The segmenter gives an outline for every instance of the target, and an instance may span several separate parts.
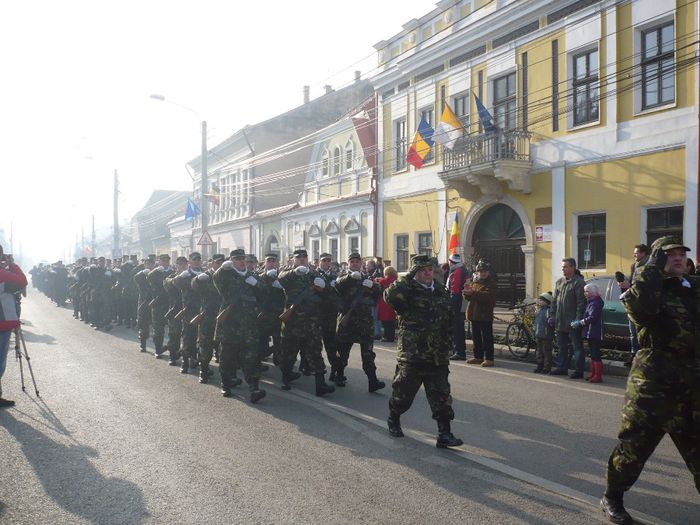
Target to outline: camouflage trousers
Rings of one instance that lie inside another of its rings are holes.
[[[307,368],[311,374],[320,374],[325,373],[325,364],[322,355],[322,330],[319,320],[305,318],[303,319],[295,319],[283,324],[281,341],[282,349],[279,366],[284,374],[291,372],[300,351],[305,358]]]
[[[376,355],[373,349],[373,340],[360,342],[360,348],[362,363],[362,368],[365,373],[369,373],[375,371],[376,369],[375,361]],[[351,349],[354,343],[350,341],[341,340],[336,342],[336,344],[338,351],[338,357],[334,368],[341,370],[347,367]]]
[[[322,339],[327,358],[331,368],[338,368],[338,363],[339,353],[336,333],[337,313],[333,311],[322,320]]]
[[[697,369],[691,362],[678,360],[666,353],[648,349],[642,349],[637,352],[628,378],[625,400],[621,415],[621,424],[618,436],[619,441],[609,458],[606,472],[607,486],[606,495],[619,496],[636,482],[646,462],[665,435],[669,434],[694,478],[696,488],[700,494],[700,389],[700,380]]]
[[[196,359],[197,355],[197,341],[198,331],[197,326],[193,326],[188,322],[197,314],[187,310],[180,322],[182,327],[182,334],[181,355],[190,359]]]
[[[202,367],[208,366],[212,359],[215,348],[217,344],[214,337],[216,324],[216,317],[205,315],[199,324],[198,329],[198,335],[197,342],[199,351],[198,354],[198,361]]]
[[[222,381],[222,386],[231,386],[227,383],[234,375],[237,367],[242,369],[245,381],[250,385],[259,380],[260,376],[259,342],[254,318],[246,323],[238,322],[231,325],[225,324],[221,333],[221,347],[219,361],[219,365]]]
[[[276,359],[279,359],[279,355],[281,351],[281,323],[276,312],[270,313],[265,312],[263,319],[258,319],[257,323],[259,356],[261,360],[267,358],[272,352]],[[272,347],[269,346],[270,339],[272,339]]]
[[[156,349],[160,349],[163,345],[165,334],[165,330],[167,322],[165,318],[168,309],[167,305],[163,305],[155,304],[151,309],[151,314],[153,330],[153,341]]]
[[[151,310],[147,303],[143,302],[139,302],[137,312],[137,322],[139,338],[142,342],[148,339],[150,335]]]
[[[438,421],[448,421],[454,419],[454,412],[452,408],[452,400],[448,378],[449,372],[449,365],[436,366],[429,364],[415,364],[399,362],[396,368],[395,376],[392,383],[392,395],[389,401],[390,411],[400,415],[409,409],[419,389],[423,384],[432,413],[432,418]]]
[[[167,347],[169,352],[170,360],[174,361],[178,359],[180,352],[182,333],[182,323],[178,320],[168,319],[168,340]]]

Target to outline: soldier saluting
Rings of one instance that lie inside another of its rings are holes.
[[[397,312],[398,320],[397,366],[392,386],[392,395],[389,402],[388,428],[393,437],[402,437],[403,433],[400,424],[400,415],[409,409],[422,383],[434,418],[437,422],[439,432],[436,445],[440,449],[464,444],[452,434],[450,427],[454,414],[448,379],[449,371],[449,355],[452,344],[449,332],[451,317],[449,292],[433,280],[433,264],[428,256],[418,254],[412,258],[412,267],[409,274],[394,282],[384,293],[384,300]]]
[[[362,256],[358,253],[351,253],[348,258],[348,272],[337,279],[335,287],[342,301],[337,320],[337,340],[338,356],[336,373],[334,374],[336,386],[345,386],[344,370],[347,365],[349,356],[353,343],[360,343],[362,367],[368,378],[369,391],[373,392],[385,387],[385,383],[378,380],[376,375],[375,354],[373,350],[374,320],[371,312],[382,293],[382,286],[370,279],[368,274],[362,271]]]
[[[628,314],[638,331],[640,348],[634,357],[628,379],[617,445],[609,458],[606,476],[607,486],[600,505],[610,522],[622,524],[634,522],[623,506],[623,494],[634,484],[641,473],[645,463],[666,433],[670,435],[692,474],[697,489],[700,494],[700,311],[700,277],[686,275],[687,248],[677,236],[664,236],[653,242],[648,262],[638,272],[631,287],[621,298]]]

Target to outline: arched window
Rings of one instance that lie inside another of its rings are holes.
[[[322,155],[322,169],[321,167],[322,172],[322,176],[325,177],[329,176],[330,172],[330,169],[329,154],[328,150],[324,150],[324,151]]]
[[[340,146],[335,146],[333,153],[333,174],[336,175],[341,173],[342,169],[342,152]]]
[[[345,146],[345,158],[344,156],[345,171],[349,171],[353,169],[354,159],[354,145],[353,140],[349,139]]]

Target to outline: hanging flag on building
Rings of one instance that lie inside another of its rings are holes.
[[[454,113],[448,104],[446,103],[439,123],[435,130],[433,137],[433,141],[450,150],[454,148],[455,142],[463,135],[464,131],[463,125],[459,119]]]
[[[460,246],[460,238],[459,217],[459,213],[455,213],[454,219],[452,227],[451,234],[448,247],[450,253],[454,254]]]
[[[220,204],[220,200],[221,190],[216,182],[212,182],[211,187],[211,191],[205,195],[214,205],[219,206]]]
[[[425,159],[431,152],[433,145],[433,140],[434,130],[423,117],[421,119],[412,144],[407,155],[407,161],[417,169],[420,169],[423,165]]]
[[[478,113],[480,121],[482,126],[486,132],[492,132],[497,131],[497,127],[494,125],[493,118],[489,111],[485,108],[478,96],[474,94],[475,99]]]
[[[359,111],[351,117],[359,141],[363,149],[365,159],[369,168],[376,169],[377,149],[377,135],[376,130],[377,124],[376,95],[373,95],[370,99],[366,100],[360,107]]]
[[[187,203],[185,215],[185,220],[192,220],[200,213],[200,209],[198,207],[192,199],[188,198]]]

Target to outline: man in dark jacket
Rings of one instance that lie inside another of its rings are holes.
[[[574,350],[575,370],[570,376],[571,379],[583,379],[585,360],[580,327],[575,328],[571,326],[572,321],[582,319],[586,303],[584,292],[585,281],[582,276],[577,270],[575,258],[564,258],[561,265],[563,276],[556,282],[553,300],[551,307],[551,314],[550,323],[554,326],[559,353],[555,361],[555,369],[550,372],[551,375],[566,375],[568,371],[569,353],[568,349],[571,342]]]

